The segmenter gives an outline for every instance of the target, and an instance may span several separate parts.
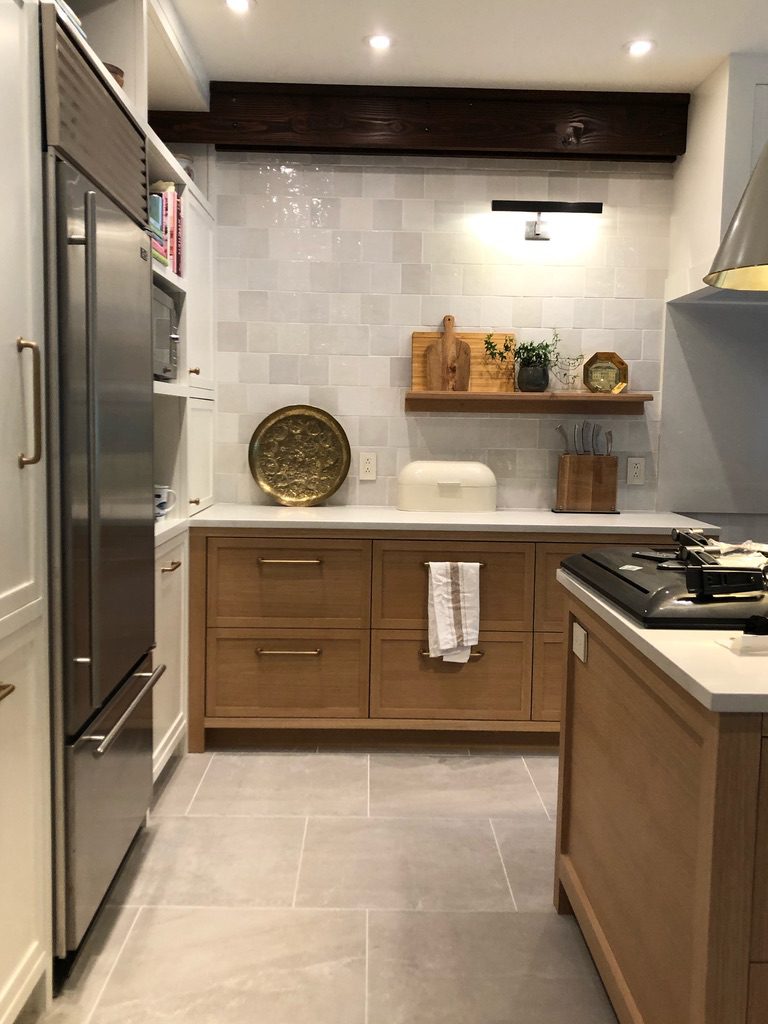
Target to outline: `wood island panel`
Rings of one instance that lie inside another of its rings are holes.
[[[209,627],[311,628],[321,626],[331,628],[366,628],[370,620],[370,587],[371,541],[365,540],[288,539],[227,537],[208,539],[208,596],[207,611]]]
[[[222,717],[366,717],[368,713],[369,634],[367,630],[268,630],[215,629],[208,631],[206,715]]]
[[[426,616],[428,585],[428,570],[425,563],[431,561],[478,561],[484,564],[480,571],[480,628],[486,630],[530,631],[533,621],[534,545],[525,543],[458,541],[454,544],[443,542],[425,542],[406,540],[374,541],[372,619],[373,627],[393,629],[423,629],[427,624]]]
[[[758,810],[757,857],[755,867],[754,899],[753,910],[751,960],[757,962],[768,963],[768,739],[762,739]]]
[[[768,964],[762,963],[760,964],[752,964],[750,972],[749,1003],[749,1010],[746,1024],[764,1024],[768,1018]]]
[[[747,1015],[761,716],[710,712],[668,678],[609,627],[577,601],[569,597],[569,619],[588,630],[587,663],[569,652],[561,740],[561,784],[559,809],[556,902],[564,913],[573,908],[622,1024],[744,1024]]]
[[[454,664],[423,656],[427,648],[427,634],[412,631],[375,629],[372,634],[371,681],[371,715],[380,718],[410,718],[447,719],[526,720],[530,718],[531,640],[529,634],[482,633],[470,659],[466,664]]]

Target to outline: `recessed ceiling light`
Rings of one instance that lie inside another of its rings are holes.
[[[250,0],[226,0],[226,3],[230,10],[238,14],[244,14],[248,12],[250,5]]]
[[[637,57],[641,57],[646,55],[652,51],[655,45],[652,40],[633,40],[626,44],[626,49],[630,56]]]
[[[367,38],[367,41],[370,47],[376,50],[383,51],[389,49],[391,45],[391,39],[388,35],[378,34],[377,35],[373,35]]]

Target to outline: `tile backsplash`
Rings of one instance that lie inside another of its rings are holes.
[[[316,404],[337,416],[347,432],[353,452],[351,473],[332,503],[394,504],[398,469],[413,459],[472,459],[488,463],[498,476],[500,507],[549,507],[553,503],[559,440],[554,428],[561,421],[570,431],[575,420],[553,416],[404,414],[404,395],[410,383],[411,331],[438,329],[445,314],[455,315],[458,331],[510,331],[521,340],[544,340],[557,328],[566,354],[616,351],[629,363],[630,387],[655,393],[644,417],[601,418],[602,430],[613,429],[615,452],[646,457],[646,485],[620,489],[619,508],[653,509],[655,501],[655,464],[658,445],[660,366],[672,183],[671,165],[373,156],[327,156],[218,153],[215,181],[217,219],[218,396],[216,470],[216,500],[267,502],[247,470],[247,444],[260,419],[281,406],[296,403]],[[550,242],[524,242],[524,214],[490,214],[490,199],[603,200],[603,215],[550,215]],[[356,480],[359,451],[376,452],[378,479],[369,483]]]

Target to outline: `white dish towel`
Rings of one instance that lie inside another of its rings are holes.
[[[467,562],[429,562],[428,622],[429,657],[442,657],[444,661],[463,663],[468,661],[472,645],[478,644],[479,622],[479,582],[480,564]]]

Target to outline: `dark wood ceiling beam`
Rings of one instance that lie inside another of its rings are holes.
[[[685,152],[689,94],[584,92],[300,85],[212,82],[210,112],[152,111],[149,122],[167,143],[209,143],[223,148],[344,152],[367,152],[671,160]]]

